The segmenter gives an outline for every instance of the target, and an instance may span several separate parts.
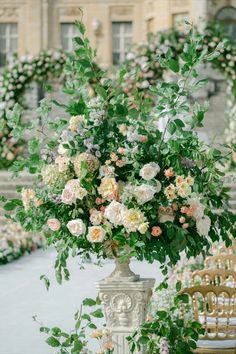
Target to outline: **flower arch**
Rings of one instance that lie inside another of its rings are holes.
[[[13,161],[14,161],[18,154],[22,152],[22,141],[17,141],[10,136],[10,130],[6,123],[6,114],[7,110],[13,107],[16,102],[21,102],[24,94],[27,88],[31,82],[35,81],[39,83],[42,83],[46,81],[51,77],[58,77],[61,75],[63,66],[65,64],[66,56],[63,52],[57,51],[41,51],[36,57],[25,56],[14,60],[3,72],[0,77],[0,97],[1,95],[0,107],[0,170],[9,167]]]
[[[127,54],[127,58],[124,64],[128,73],[126,76],[127,79],[123,88],[129,94],[133,94],[137,90],[145,95],[146,90],[149,86],[157,84],[164,76],[166,72],[166,68],[154,59],[158,56],[163,57],[170,51],[173,56],[170,64],[171,70],[175,72],[175,68],[178,63],[173,57],[177,59],[181,54],[185,45],[185,34],[174,27],[173,29],[155,34],[149,34],[147,42],[134,46],[132,50]],[[220,71],[227,78],[227,127],[225,132],[226,142],[236,148],[236,124],[235,120],[236,94],[236,44],[232,41],[224,30],[221,23],[213,23],[207,25],[204,31],[205,35],[205,40],[204,44],[205,48],[213,52],[219,43],[223,41],[224,45],[215,56],[212,61],[212,66]],[[236,157],[231,167],[236,167]],[[203,48],[198,47],[201,51]]]

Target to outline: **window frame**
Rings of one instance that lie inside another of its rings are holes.
[[[76,27],[74,23],[75,22],[60,22],[60,31],[61,47],[64,51],[68,52],[68,53],[73,51],[74,49],[74,45],[72,40],[76,35],[77,34]],[[68,26],[68,28],[69,30],[67,35],[63,37],[63,29],[62,31],[63,26]],[[65,40],[66,38],[67,42],[67,48],[65,49],[63,45],[63,39]]]
[[[125,41],[128,38],[130,40],[130,44],[132,44],[133,36],[133,21],[112,21],[111,25],[112,43],[112,65],[118,65],[122,63],[125,60],[127,52]],[[119,43],[119,50],[115,49],[114,48],[114,38],[118,39]],[[126,24],[130,25],[130,31],[129,33],[125,33],[125,26]],[[119,25],[119,31],[116,35],[114,32],[114,25]],[[114,59],[114,54],[119,54],[119,59],[116,63]]]
[[[2,62],[0,57],[0,66],[1,68],[5,66],[6,66],[8,60],[10,60],[13,55],[18,53],[18,23],[16,22],[0,22],[0,28],[2,25],[3,29],[5,26],[5,28],[2,35],[0,30],[0,39],[4,41],[5,43],[5,48],[4,50],[0,48],[0,51],[2,55]],[[16,41],[15,48],[14,47],[12,51],[11,49],[13,40]],[[14,26],[15,28],[14,32],[13,34],[10,28]]]

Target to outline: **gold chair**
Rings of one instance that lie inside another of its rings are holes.
[[[206,258],[204,264],[206,269],[207,268],[220,269],[231,270],[235,270],[236,272],[236,255],[214,255],[216,256],[211,256]]]
[[[192,313],[194,320],[201,323],[205,331],[205,334],[201,336],[199,341],[197,343],[197,349],[193,352],[200,354],[236,354],[236,330],[235,326],[231,324],[231,318],[236,318],[236,305],[235,301],[236,297],[236,288],[231,288],[224,286],[204,285],[200,285],[184,289],[179,293],[180,295],[184,294],[188,294],[191,300],[192,309]],[[184,304],[182,304],[181,309],[183,318],[187,317],[186,316]],[[214,298],[214,306],[209,306],[208,298]],[[212,316],[214,316],[215,320],[212,324]],[[224,321],[220,320],[224,317]],[[209,319],[211,319],[211,323],[209,323]]]
[[[225,285],[231,287],[236,287],[236,271],[232,270],[224,269],[215,269],[207,268],[205,269],[204,269],[193,272],[192,277],[192,285],[217,285],[217,286],[221,285]]]

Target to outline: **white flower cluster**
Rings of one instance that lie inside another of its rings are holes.
[[[0,225],[0,264],[4,264],[10,262],[10,261],[19,257],[25,253],[30,252],[38,248],[43,246],[44,242],[43,238],[40,234],[36,233],[34,234],[30,234],[22,229],[20,225],[15,223],[8,222],[4,225]]]
[[[16,59],[5,69],[0,77],[0,94],[1,98],[0,109],[0,118],[4,117],[6,109],[13,107],[18,100],[18,96],[23,93],[27,85],[30,81],[34,80],[39,81],[46,77],[50,74],[54,74],[56,75],[60,74],[64,63],[65,63],[65,55],[61,52],[54,52],[49,50],[42,52],[34,58],[30,56],[24,56],[19,59]]]

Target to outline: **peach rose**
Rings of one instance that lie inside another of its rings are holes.
[[[175,174],[173,170],[173,168],[168,168],[170,169],[166,169],[164,172],[165,177],[169,178],[168,179],[174,176]]]
[[[185,224],[185,219],[186,221],[185,217],[181,216],[183,217],[180,217],[179,222],[183,224],[184,222]]]
[[[104,177],[101,181],[101,183],[99,187],[98,186],[98,191],[104,199],[108,200],[112,200],[117,199],[118,195],[118,184],[115,179],[116,178],[110,177]]]
[[[156,226],[152,227],[152,229],[151,233],[154,237],[158,237],[162,234],[162,230],[159,226]]]
[[[87,239],[92,243],[98,243],[103,241],[105,237],[106,233],[104,229],[100,226],[92,226],[88,228],[88,232]]]

